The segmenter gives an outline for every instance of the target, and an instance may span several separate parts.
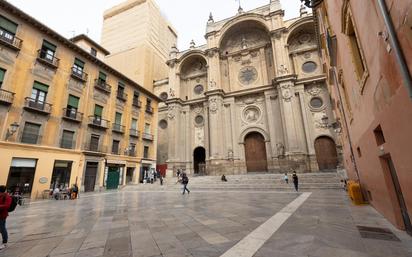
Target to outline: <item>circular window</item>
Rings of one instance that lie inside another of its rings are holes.
[[[321,98],[317,97],[315,97],[311,99],[310,102],[310,106],[314,108],[319,108],[323,106],[323,102]]]
[[[199,125],[203,124],[204,120],[203,116],[199,115],[195,117],[195,122],[198,126]]]
[[[252,66],[248,66],[241,69],[238,76],[241,83],[245,85],[249,85],[256,81],[258,76],[257,70],[253,67]]]
[[[160,98],[164,101],[166,101],[168,98],[168,94],[166,92],[162,92],[160,95]]]
[[[199,84],[195,86],[194,89],[194,93],[198,95],[203,93],[204,89],[205,88],[201,85]]]
[[[317,67],[317,64],[316,63],[312,61],[307,61],[309,62],[305,62],[302,66],[302,70],[307,73],[310,73],[315,71]]]
[[[166,129],[168,125],[168,124],[166,120],[163,120],[159,121],[159,127],[162,129]]]

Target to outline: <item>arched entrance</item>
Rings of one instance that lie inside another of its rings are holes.
[[[203,174],[204,172],[204,166],[206,157],[206,153],[205,148],[201,147],[197,147],[194,151],[193,156],[194,174]]]
[[[264,137],[260,133],[256,132],[252,132],[247,134],[245,138],[245,155],[247,170],[249,172],[262,172],[267,171],[267,159],[265,141]]]
[[[330,138],[326,136],[321,136],[315,140],[315,145],[314,143],[315,148],[316,156],[319,168],[319,170],[325,170],[336,169],[337,167],[338,162],[336,146],[335,142]]]

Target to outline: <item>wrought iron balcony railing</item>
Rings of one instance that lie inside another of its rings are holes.
[[[131,137],[136,137],[137,139],[140,135],[140,134],[139,130],[135,129],[130,129],[129,134]]]
[[[71,69],[71,76],[74,78],[79,80],[83,82],[86,82],[88,78],[88,74],[81,69],[77,67],[73,66]]]
[[[145,111],[148,113],[152,114],[153,112],[153,107],[148,105],[147,104]]]
[[[111,86],[104,81],[97,79],[95,81],[95,88],[99,89],[107,93],[111,93]]]
[[[142,136],[143,139],[146,140],[153,141],[154,140],[154,136],[152,134],[148,133],[143,133]]]
[[[8,105],[9,105],[13,103],[15,93],[2,89],[0,89],[0,104],[2,103]]]
[[[103,119],[99,116],[89,116],[88,125],[93,127],[103,129],[107,129],[109,127],[110,121]]]
[[[60,143],[60,147],[66,149],[74,149],[76,145],[76,141],[74,140],[70,140],[63,138],[61,138]]]
[[[141,108],[142,103],[140,103],[142,102],[137,99],[133,99],[133,101],[132,105],[138,108]]]
[[[25,104],[24,108],[31,111],[35,111],[43,114],[47,114],[47,115],[51,113],[52,106],[53,105],[39,100],[28,97],[26,97],[25,100]]]
[[[83,145],[83,150],[92,152],[105,153],[107,152],[107,147],[97,143],[95,143],[90,142]]]
[[[127,99],[127,94],[122,91],[117,91],[117,97],[119,100],[126,101]]]
[[[137,154],[136,150],[129,150],[127,154],[128,156],[132,157],[136,157],[137,155]]]
[[[15,50],[20,50],[22,45],[22,40],[14,35],[0,28],[0,43],[1,43],[6,46]]]
[[[57,69],[59,65],[60,59],[54,56],[54,53],[52,54],[44,50],[40,49],[39,48],[38,53],[37,60],[44,64],[49,66],[55,69]]]
[[[113,123],[112,126],[112,131],[119,133],[124,133],[125,131],[125,126],[124,126],[120,124]]]
[[[40,144],[41,142],[42,136],[38,134],[24,132],[21,134],[20,141],[21,143],[30,144]]]
[[[64,119],[76,122],[82,122],[83,117],[83,113],[78,112],[76,109],[64,108],[63,111],[63,116],[62,116]]]

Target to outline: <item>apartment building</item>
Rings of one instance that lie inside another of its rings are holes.
[[[79,185],[82,191],[92,191],[104,189],[114,189],[127,183],[137,183],[143,179],[143,174],[155,166],[157,123],[157,106],[159,99],[143,87],[102,61],[109,52],[85,35],[78,36],[70,40],[65,38],[9,3],[1,0],[0,5],[0,161],[2,165],[0,176],[0,184],[6,184],[10,190],[18,190],[34,198],[40,198],[55,186],[68,187],[75,183]]]

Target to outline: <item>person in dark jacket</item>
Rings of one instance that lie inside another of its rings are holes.
[[[189,192],[188,193],[189,195],[190,191],[187,187],[188,182],[189,184],[189,179],[186,174],[187,173],[182,173],[182,179],[183,189],[183,193],[181,194],[185,194],[185,191]]]
[[[292,177],[294,186],[296,191],[298,191],[298,177],[295,171],[294,170]]]
[[[0,245],[0,250],[1,250],[7,247],[8,239],[8,233],[6,227],[6,220],[8,216],[8,210],[10,207],[12,200],[12,199],[6,191],[6,186],[2,185],[0,187],[0,232],[2,236],[2,245]]]

